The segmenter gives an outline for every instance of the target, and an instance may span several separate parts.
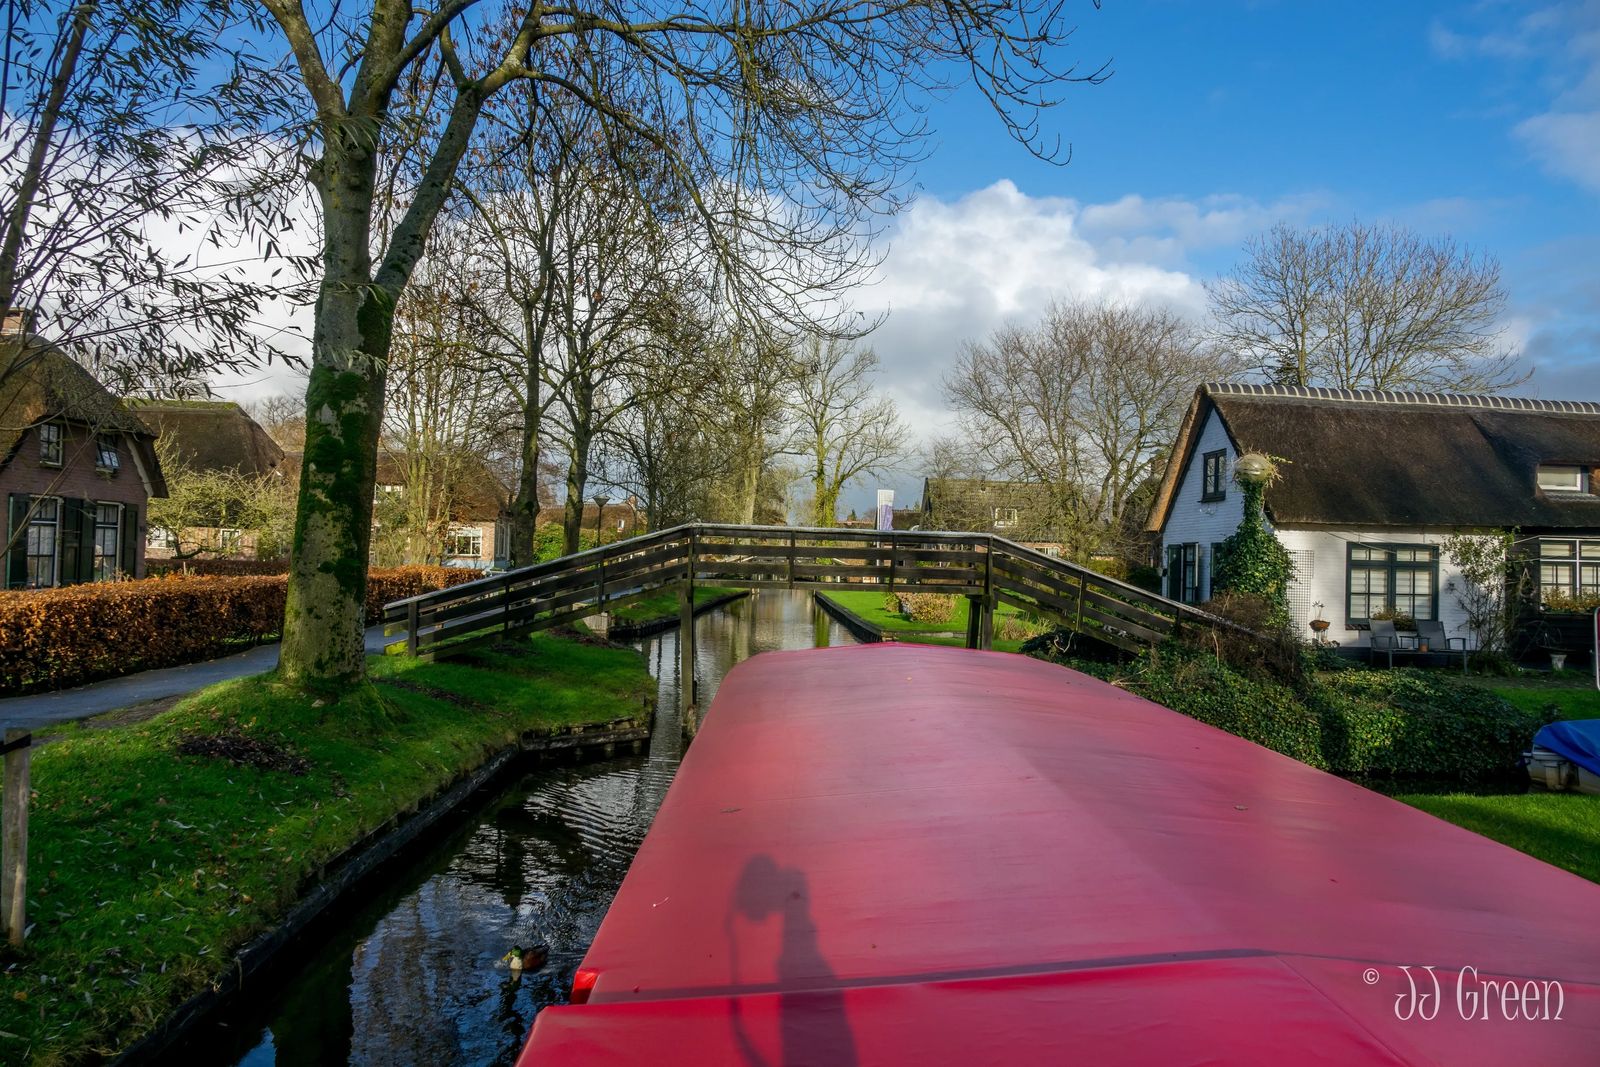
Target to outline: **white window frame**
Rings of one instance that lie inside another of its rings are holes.
[[[1015,507],[993,507],[992,512],[992,524],[994,529],[1006,529],[1015,528],[1019,523],[1019,509]]]
[[[48,524],[54,527],[51,561],[51,581],[47,586],[33,583],[31,572],[26,588],[54,588],[60,585],[60,567],[63,499],[55,496],[38,496],[30,498],[27,520],[28,531],[24,535],[22,550],[26,559],[31,562],[34,558],[44,558],[32,552],[32,528],[36,525],[47,525],[38,519],[38,507],[40,503],[47,501],[54,503],[54,517]]]
[[[452,527],[446,539],[444,554],[450,558],[465,559],[482,559],[484,538],[482,527],[461,525]],[[465,539],[470,543],[475,543],[476,549],[470,552],[456,552],[460,539]]]
[[[176,531],[162,526],[152,525],[148,527],[146,542],[147,548],[174,550],[178,548],[178,536]]]
[[[1587,490],[1586,470],[1580,465],[1554,465],[1540,464],[1537,470],[1536,481],[1539,489],[1546,491],[1580,493]]]
[[[124,507],[120,502],[95,501],[95,519],[93,529],[93,581],[105,581],[114,579],[120,569]],[[112,530],[112,551],[108,554],[102,553],[101,530]],[[115,508],[115,521],[111,524],[102,523],[101,518],[101,508]],[[101,559],[109,560],[105,573],[101,571]]]
[[[120,470],[120,454],[114,439],[106,436],[101,436],[96,438],[96,470],[102,472],[115,473]]]

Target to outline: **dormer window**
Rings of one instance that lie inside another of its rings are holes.
[[[96,466],[99,471],[114,473],[120,469],[120,458],[114,439],[102,437],[97,440],[97,457]]]
[[[1540,464],[1537,471],[1537,485],[1540,490],[1559,492],[1586,492],[1587,473],[1584,468],[1576,465],[1560,465]]]
[[[45,423],[38,427],[40,449],[39,462],[47,466],[61,466],[63,461],[64,443],[63,426],[55,423]]]

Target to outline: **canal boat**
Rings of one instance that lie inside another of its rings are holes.
[[[518,1063],[523,1067],[604,1064],[926,1065],[931,1064],[1594,1064],[1600,1054],[1600,886],[1358,786],[1067,669],[1020,656],[901,643],[757,655],[728,674],[579,971],[570,1004],[541,1011]]]

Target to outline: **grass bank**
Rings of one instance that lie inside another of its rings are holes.
[[[881,590],[830,590],[817,593],[897,640],[918,643],[964,646],[971,606],[965,596],[954,596],[952,612],[946,619],[936,622],[914,621],[889,608],[886,593]],[[1026,624],[1026,616],[1012,605],[1002,604],[996,608],[996,631],[992,646],[995,650],[1016,652],[1032,634],[1019,632]],[[1017,635],[1008,637],[1005,631],[1013,626],[1019,629]]]
[[[1488,837],[1595,882],[1600,882],[1600,797],[1568,793],[1532,792],[1508,795],[1440,794],[1397,794],[1395,798],[1431,814]]]
[[[0,1063],[72,1063],[115,1054],[228,969],[231,954],[273,925],[338,855],[529,732],[644,715],[656,687],[636,652],[545,634],[480,653],[471,663],[423,663],[398,656],[370,660],[372,683],[336,702],[311,701],[278,685],[270,675],[225,683],[199,692],[151,721],[117,729],[70,729],[34,753],[30,843],[29,919],[36,924],[24,949],[4,956],[0,974]]]
[[[633,626],[668,618],[677,618],[679,609],[676,589],[666,589],[656,594],[631,601],[611,613],[612,624]],[[737,588],[696,585],[694,599],[697,606],[741,592]]]

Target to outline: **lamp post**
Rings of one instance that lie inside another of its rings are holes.
[[[596,520],[596,548],[600,547],[603,530],[603,510],[610,498],[603,494],[596,494],[593,499],[597,509]]]

